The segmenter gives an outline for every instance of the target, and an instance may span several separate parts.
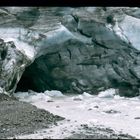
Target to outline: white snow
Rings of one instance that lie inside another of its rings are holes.
[[[53,97],[63,97],[64,95],[63,96],[62,92],[55,90],[51,90],[53,91],[46,90],[44,93],[45,95]]]
[[[16,138],[43,138],[47,137],[54,138],[59,138],[63,139],[63,138],[68,136],[71,134],[72,130],[78,131],[78,127],[82,124],[95,125],[101,126],[113,129],[116,133],[122,132],[123,133],[129,133],[127,134],[137,137],[135,138],[140,138],[140,119],[135,119],[136,117],[140,117],[140,99],[139,97],[131,98],[127,98],[119,97],[119,95],[115,95],[115,93],[116,89],[109,89],[103,92],[100,92],[99,96],[95,95],[91,95],[87,93],[85,93],[81,95],[66,95],[60,98],[55,96],[55,99],[53,96],[49,96],[53,91],[47,91],[47,94],[43,93],[34,93],[32,94],[22,93],[26,95],[24,96],[18,93],[17,96],[20,97],[20,100],[28,102],[40,108],[47,110],[52,113],[66,118],[66,120],[59,122],[57,126],[52,126],[51,125],[49,129],[40,130],[33,134],[20,136],[16,136]],[[46,102],[45,97],[45,95],[47,99],[49,97],[54,101],[52,102]],[[72,100],[76,98],[78,99],[82,99],[80,100]],[[58,92],[54,91],[55,95]]]
[[[121,40],[126,41],[124,42],[129,43],[129,40],[128,39],[123,32],[123,31],[119,26],[117,20],[114,27],[113,25],[113,27],[114,33],[118,36],[119,36]]]
[[[125,16],[125,18],[119,25],[121,28],[123,32],[123,33],[129,40],[136,49],[140,50],[140,45],[139,47],[140,41],[139,37],[140,35],[140,20],[137,18],[130,16],[126,15],[128,16]]]
[[[117,91],[115,90],[117,89],[114,89],[110,88],[112,89],[107,89],[107,90],[99,92],[98,97],[103,98],[113,98]]]
[[[90,93],[85,92],[84,91],[83,96],[88,97],[92,97],[92,95],[88,94]]]
[[[24,52],[25,55],[32,60],[34,59],[37,53],[34,47],[35,46],[28,45],[28,44],[18,40],[14,40],[14,44],[15,43],[17,49],[23,52]]]
[[[38,93],[34,92],[30,93],[26,92],[18,92],[14,94],[17,98],[20,98],[20,100],[28,102],[33,103],[40,101],[45,102],[49,101],[53,101],[51,97],[52,96],[48,96],[44,93]]]
[[[12,41],[13,41],[17,49],[24,53],[26,56],[32,60],[34,59],[32,58],[34,58],[36,54],[36,50],[35,50],[34,46],[32,46],[24,42],[19,40],[18,38],[20,37],[20,33],[21,29],[17,28],[0,28],[0,38],[4,40],[5,42]]]

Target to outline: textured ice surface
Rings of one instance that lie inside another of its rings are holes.
[[[115,89],[109,89],[99,94],[101,97],[101,94],[103,98],[100,97],[96,95],[91,95],[87,93],[85,93],[81,95],[66,95],[60,98],[47,95],[43,93],[34,94],[27,95],[27,93],[21,93],[17,95],[20,99],[20,100],[29,102],[38,107],[38,108],[42,108],[49,111],[54,114],[62,116],[66,118],[66,120],[61,122],[57,126],[53,126],[50,128],[45,130],[41,130],[35,133],[35,134],[20,136],[16,137],[19,138],[43,138],[47,137],[54,138],[63,138],[69,136],[71,131],[74,130],[76,131],[81,124],[85,124],[92,125],[92,124],[102,126],[113,129],[116,132],[128,133],[130,135],[140,138],[140,119],[138,119],[140,116],[140,97],[130,98],[125,98],[118,96],[120,95],[115,95]],[[52,102],[46,102],[45,95],[47,99],[49,97],[54,101]],[[72,100],[76,98],[80,98],[82,100]],[[49,92],[53,94],[53,90]],[[58,92],[54,91],[56,95],[59,91]],[[104,97],[103,94],[107,94]],[[111,95],[111,98],[107,95]],[[68,120],[70,121],[65,121]]]
[[[36,50],[35,52],[34,46],[32,46],[26,43],[19,40],[20,34],[21,29],[17,28],[0,28],[0,38],[7,42],[9,41],[13,41],[14,42],[17,49],[23,52],[26,56],[32,60],[35,56],[36,54]]]
[[[140,35],[140,20],[137,18],[130,16],[127,15],[124,20],[120,25],[120,26],[122,30],[124,35],[128,38],[129,38],[129,40],[136,49],[140,50],[140,45],[139,47],[140,41],[139,37]]]
[[[64,95],[63,96],[62,92],[55,90],[50,91],[46,90],[44,93],[45,95],[49,96],[53,97],[51,96],[56,97],[63,97]]]
[[[113,98],[117,91],[116,89],[112,89],[112,88],[107,90],[99,92],[98,97],[103,98]]]

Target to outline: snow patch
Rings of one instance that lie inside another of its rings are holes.
[[[140,45],[139,47],[140,41],[139,37],[140,35],[140,19],[130,16],[126,15],[128,16],[125,16],[125,19],[118,25],[120,26],[122,30],[124,35],[128,38],[131,43],[136,49],[140,50]]]
[[[17,49],[19,50],[26,55],[29,59],[33,60],[37,52],[36,51],[34,47],[34,46],[29,45],[29,44],[19,40],[20,35],[21,35],[20,33],[21,29],[19,28],[5,28],[7,29],[3,28],[0,28],[0,38],[7,42],[9,41],[13,41]],[[24,30],[23,28],[22,30]]]
[[[35,135],[40,138],[47,137],[47,136],[51,138],[60,138],[62,139],[66,137],[72,133],[68,130],[75,130],[82,124],[89,124],[87,125],[93,124],[99,126],[104,126],[104,127],[113,129],[116,132],[120,132],[126,134],[126,133],[130,135],[137,137],[135,138],[140,138],[140,119],[135,119],[140,117],[140,101],[139,97],[131,98],[123,98],[118,95],[116,95],[116,89],[108,89],[108,90],[100,92],[100,94],[98,95],[91,95],[91,97],[90,98],[88,93],[86,93],[79,95],[67,95],[63,96],[60,98],[56,98],[56,96],[52,96],[53,95],[61,95],[62,93],[58,91],[46,91],[43,93],[37,93],[30,91],[30,93],[23,93],[23,95],[20,93],[15,93],[20,99],[20,100],[28,102],[38,107],[39,108],[44,109],[56,115],[58,115],[66,118],[67,121],[59,122],[63,124],[58,124],[57,126],[53,126],[50,128],[52,133],[49,132],[49,129],[46,129],[44,133],[41,133],[45,130],[40,130],[40,132],[33,134],[30,135],[32,139]],[[53,100],[53,102],[48,102],[49,99]],[[29,136],[25,135],[26,139]],[[73,100],[77,98],[77,101]],[[68,131],[64,132],[64,129]],[[21,138],[24,137],[23,135]],[[61,133],[63,132],[64,134]]]
[[[113,98],[116,93],[116,89],[111,88],[109,89],[108,89],[104,91],[99,92],[98,97],[101,98]]]
[[[84,91],[83,96],[88,97],[92,97],[92,95],[86,92],[85,93]]]
[[[52,91],[46,90],[44,93],[45,95],[53,97],[64,97],[64,94],[63,96],[62,92],[55,90],[50,90]]]

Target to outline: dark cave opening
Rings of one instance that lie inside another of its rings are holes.
[[[14,92],[22,91],[20,92],[25,92],[29,90],[32,90],[38,92],[44,92],[46,90],[53,90],[53,89],[55,90],[56,88],[53,83],[53,80],[46,64],[45,65],[45,61],[41,60],[45,57],[41,57],[37,59],[31,64],[31,65],[26,68],[20,80],[17,85],[16,91]]]
[[[43,92],[48,89],[48,90],[50,89],[48,85],[47,86],[47,81],[45,81],[49,79],[48,78],[44,76],[45,74],[43,70],[39,67],[38,68],[38,64],[36,62],[35,60],[35,62],[26,68],[20,80],[17,85],[16,91],[14,92],[22,91],[20,92],[25,92],[29,90],[32,90],[38,92]]]
[[[56,57],[56,54],[54,54],[55,56],[53,57],[50,55],[41,56],[34,61],[31,65],[26,68],[20,80],[17,85],[16,92],[20,91],[21,92],[25,92],[29,90],[32,90],[36,92],[43,92],[47,90],[58,90],[62,92],[66,92],[69,88],[70,86],[71,80],[68,79],[61,74],[61,70],[58,67],[58,61],[56,60],[60,58]],[[55,71],[55,75],[54,73]],[[57,74],[57,78],[56,76]]]
[[[22,91],[20,92],[25,92],[29,90],[29,89],[34,91],[38,91],[36,87],[33,82],[32,78],[24,74],[23,74],[18,84],[17,85],[16,91],[14,92]]]

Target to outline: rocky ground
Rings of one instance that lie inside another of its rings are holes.
[[[50,125],[53,124],[57,125],[57,121],[58,121],[65,119],[59,116],[55,115],[54,115],[42,109],[38,109],[34,106],[28,103],[22,102],[15,99],[10,98],[5,95],[0,95],[0,117],[0,138],[14,137],[15,135],[19,135],[31,133],[38,129],[46,128]]]

